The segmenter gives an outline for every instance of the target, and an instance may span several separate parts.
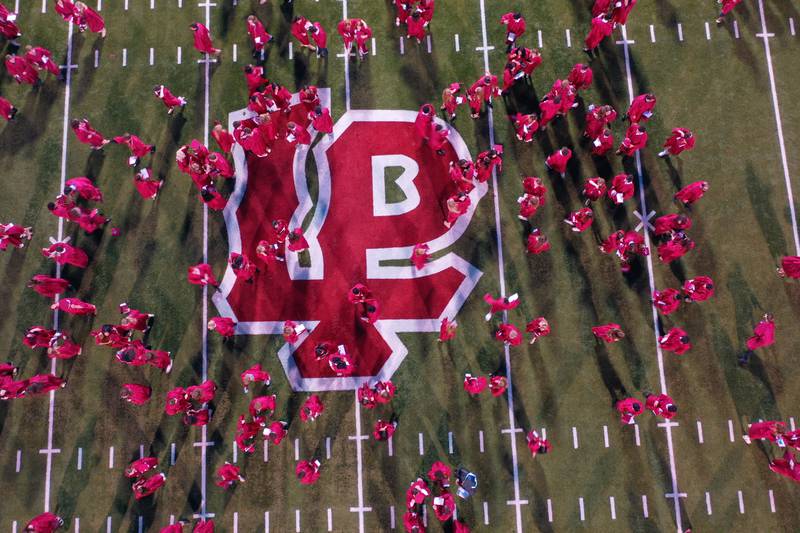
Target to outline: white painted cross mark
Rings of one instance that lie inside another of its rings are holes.
[[[635,231],[640,231],[645,225],[651,232],[655,229],[652,223],[648,222],[655,216],[656,212],[652,210],[644,217],[640,214],[638,210],[634,210],[634,214],[641,222],[635,227]]]

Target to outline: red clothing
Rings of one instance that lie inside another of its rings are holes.
[[[211,132],[212,136],[221,150],[225,153],[230,153],[235,140],[232,134],[225,130],[220,123],[216,122],[214,127]]]
[[[490,377],[489,384],[489,389],[493,397],[498,397],[504,394],[508,387],[508,381],[506,376],[498,375],[494,375]]]
[[[208,329],[211,331],[217,331],[222,336],[226,338],[231,337],[235,335],[236,322],[232,319],[227,317],[213,317],[209,320]]]
[[[476,395],[480,393],[485,390],[488,384],[488,380],[484,376],[479,376],[475,377],[470,374],[466,374],[464,380],[464,388],[468,393],[472,395]]]
[[[786,428],[784,423],[780,421],[771,421],[767,421],[751,423],[748,429],[748,438],[751,440],[760,440],[765,439],[775,443],[784,435]]]
[[[688,335],[685,331],[677,327],[673,327],[663,336],[659,337],[658,342],[663,350],[673,352],[677,355],[682,355],[692,348]]]
[[[621,205],[626,200],[632,198],[635,192],[635,187],[633,177],[628,174],[618,174],[612,179],[610,188],[608,189],[607,194],[610,200],[617,205]]]
[[[583,186],[582,193],[585,198],[590,201],[596,201],[600,198],[605,195],[607,189],[606,184],[604,179],[600,177],[595,177],[587,180],[586,181]]]
[[[128,383],[122,385],[121,398],[126,401],[135,405],[142,405],[148,402],[152,393],[152,389],[148,386]]]
[[[545,164],[551,169],[563,176],[566,172],[567,165],[572,156],[572,151],[566,148],[562,148],[546,158]]]
[[[62,332],[58,332],[53,335],[50,341],[47,351],[47,356],[51,359],[60,359],[64,360],[71,359],[81,354],[82,350],[80,345],[75,343],[69,339],[68,335]]]
[[[320,133],[329,134],[333,133],[333,121],[328,108],[320,108],[319,113],[315,111],[310,112],[309,117],[313,128]]]
[[[714,288],[713,281],[710,277],[704,276],[697,276],[697,277],[684,281],[683,290],[685,295],[693,301],[704,301],[710,298],[714,295]]]
[[[0,114],[5,120],[10,121],[13,119],[17,112],[17,108],[7,99],[1,96],[0,97]]]
[[[612,132],[608,129],[604,129],[602,133],[592,141],[592,154],[599,157],[603,157],[613,148],[614,140]]]
[[[125,470],[124,473],[127,478],[134,478],[138,479],[144,476],[149,471],[157,468],[159,462],[157,457],[145,457],[133,461]]]
[[[582,232],[589,228],[593,221],[593,212],[591,208],[586,207],[572,213],[571,212],[565,222],[571,226],[572,231],[577,232]]]
[[[682,300],[680,291],[673,288],[668,288],[662,291],[656,290],[653,294],[653,301],[654,305],[658,311],[665,315],[669,315],[678,309]]]
[[[701,199],[708,189],[708,182],[704,181],[698,181],[688,185],[676,193],[674,197],[686,205],[692,204]]]
[[[414,125],[417,135],[421,138],[427,140],[429,137],[435,113],[432,104],[426,103],[421,106],[415,119]]]
[[[318,481],[319,477],[320,462],[317,460],[314,461],[302,460],[296,466],[295,472],[297,477],[301,484],[311,485]]]
[[[189,283],[197,285],[211,285],[215,287],[220,285],[214,276],[210,265],[205,263],[201,263],[199,264],[188,267],[188,279]]]
[[[57,309],[63,312],[76,315],[96,315],[96,307],[92,304],[81,300],[77,298],[64,298],[51,305],[51,309]]]
[[[572,69],[567,79],[578,90],[588,89],[591,85],[593,80],[593,74],[592,70],[588,65],[582,64],[576,64]]]
[[[31,240],[32,236],[32,232],[30,227],[24,227],[11,223],[6,224],[0,224],[0,251],[6,250],[9,245],[18,248],[24,247],[23,239]]]
[[[258,383],[263,383],[264,386],[269,386],[271,382],[271,376],[267,371],[263,370],[260,363],[258,363],[240,374],[240,378],[246,394],[247,393],[251,384]]]
[[[526,248],[528,253],[535,254],[544,253],[550,249],[550,244],[546,236],[543,235],[540,229],[536,228],[528,236]]]
[[[276,421],[271,424],[264,430],[264,434],[265,438],[269,439],[274,445],[278,445],[288,433],[286,428],[288,427],[288,423],[283,421]]]
[[[514,125],[517,139],[524,142],[529,143],[533,141],[534,135],[538,129],[539,125],[535,114],[524,115],[518,112],[514,118]]]
[[[437,518],[439,521],[444,522],[450,520],[454,513],[456,506],[454,498],[449,492],[445,492],[440,495],[433,498],[432,503],[432,507]]]
[[[498,326],[498,329],[495,334],[495,338],[508,345],[515,346],[519,345],[522,341],[523,337],[519,329],[512,324],[503,323]]]
[[[266,30],[263,24],[255,15],[252,15],[247,18],[247,31],[250,37],[255,51],[260,52],[264,50],[266,43],[270,42],[273,38]]]
[[[538,317],[530,321],[526,326],[526,332],[531,333],[532,335],[531,344],[533,344],[538,338],[548,336],[551,332],[551,328],[548,321],[543,317]]]
[[[73,121],[71,127],[80,142],[84,144],[90,145],[93,149],[97,149],[101,148],[110,141],[105,139],[97,130],[93,128],[87,119],[83,119],[79,120]]]
[[[81,12],[82,17],[80,26],[79,27],[80,31],[84,31],[87,26],[90,31],[96,33],[102,33],[105,29],[105,22],[101,15],[89,7],[84,5]]]
[[[300,16],[296,16],[293,20],[290,27],[291,34],[300,42],[301,46],[310,46],[310,40],[308,35],[307,28],[311,23],[307,18]]]
[[[195,49],[202,53],[213,55],[219,53],[220,49],[214,48],[209,29],[204,25],[198,22],[194,22],[190,27],[194,33],[194,45]]]
[[[585,49],[589,50],[593,50],[599,46],[600,42],[613,32],[614,25],[611,21],[604,18],[604,14],[591,19],[591,28],[585,40]]]
[[[754,329],[753,336],[748,339],[746,345],[749,350],[753,350],[774,344],[775,338],[775,325],[773,319],[770,317],[766,317],[757,324]]]
[[[163,85],[158,85],[154,87],[154,93],[157,98],[159,98],[168,109],[170,114],[175,107],[182,107],[186,105],[187,101],[183,96],[174,96],[167,87]]]
[[[518,296],[515,292],[512,296],[495,298],[488,293],[486,293],[483,298],[486,303],[490,305],[490,309],[486,319],[489,320],[493,314],[500,312],[512,310],[516,308],[520,303]]]
[[[131,134],[125,134],[125,135],[113,137],[113,141],[118,144],[126,145],[129,149],[132,157],[130,161],[134,159],[137,160],[147,154],[155,151],[155,146],[144,143],[138,136]]]
[[[644,408],[641,402],[635,398],[632,397],[616,402],[616,410],[621,414],[621,423],[626,425],[635,423],[635,417],[643,413]]]
[[[35,85],[40,81],[38,71],[23,57],[11,54],[5,56],[5,65],[8,73],[17,83]]]
[[[58,65],[53,61],[52,52],[42,47],[34,47],[27,51],[24,58],[31,64],[36,66],[39,70],[46,70],[57,77],[60,73]]]
[[[742,2],[742,0],[721,0],[722,4],[720,15],[722,16],[726,15],[732,11],[736,6]]]
[[[166,475],[162,473],[159,473],[146,479],[141,479],[133,484],[132,488],[136,500],[140,500],[153,494],[166,483]]]
[[[501,16],[500,21],[502,25],[506,26],[507,37],[506,38],[506,43],[509,44],[513,43],[526,32],[526,20],[518,13],[510,12]]]
[[[324,410],[324,406],[319,396],[315,394],[308,397],[301,407],[300,413],[300,417],[303,422],[312,421],[319,417]]]
[[[194,525],[193,533],[214,533],[215,529],[215,524],[213,520],[200,520]]]
[[[637,123],[632,123],[629,127],[623,140],[617,152],[627,156],[632,156],[637,151],[645,147],[647,143],[648,136],[644,128]]]
[[[95,202],[103,202],[103,195],[99,188],[95,186],[89,178],[82,176],[72,178],[66,181],[65,186],[64,194],[68,195],[75,193],[82,198]]]
[[[787,450],[782,458],[774,458],[769,464],[769,468],[774,472],[789,478],[796,482],[800,482],[800,463],[799,463],[791,450]]]
[[[684,215],[678,214],[670,214],[659,217],[655,219],[654,230],[655,235],[663,235],[689,229],[692,227],[692,222],[690,218]]]
[[[665,263],[669,263],[680,258],[695,247],[695,243],[684,234],[682,233],[677,233],[668,242],[658,245],[658,256],[661,261]]]
[[[31,326],[26,331],[22,342],[27,346],[33,349],[38,348],[45,348],[49,347],[49,344],[56,332],[53,330],[47,329],[41,326]]]
[[[781,269],[784,276],[794,279],[800,279],[800,256],[785,256],[781,258]]]
[[[552,447],[549,441],[539,436],[538,432],[531,430],[526,436],[526,442],[532,457],[536,457],[536,455],[540,453],[544,454],[549,453]]]
[[[444,342],[453,338],[456,337],[457,323],[446,318],[441,321],[439,337],[439,342]]]
[[[599,339],[607,343],[612,343],[620,341],[624,337],[624,333],[622,330],[620,325],[615,323],[611,323],[603,325],[592,327],[593,334]]]
[[[28,286],[38,293],[45,297],[52,298],[65,292],[70,285],[67,280],[60,278],[54,278],[40,274],[33,277],[28,284]]]
[[[647,395],[645,407],[653,412],[654,415],[669,419],[673,418],[677,414],[677,409],[672,398],[665,394],[661,394],[657,395]]]
[[[626,24],[629,15],[638,0],[619,0],[615,4],[612,14],[612,20],[615,24],[624,25]]]
[[[691,150],[695,144],[695,138],[690,130],[683,128],[674,128],[671,133],[670,137],[665,141],[664,146],[666,150],[670,155],[676,156],[684,151]]]
[[[247,258],[244,254],[240,254],[235,252],[231,252],[228,262],[237,278],[243,281],[250,281],[258,270],[254,263]]]
[[[63,525],[63,519],[52,513],[46,512],[35,517],[28,523],[23,531],[27,532],[42,533],[53,533]]]
[[[373,431],[373,438],[378,441],[388,441],[393,435],[396,429],[397,423],[395,422],[389,422],[380,419],[376,421]]]
[[[421,243],[415,245],[412,252],[411,260],[417,270],[422,269],[429,260],[431,256],[428,252],[430,247],[425,243]]]
[[[240,468],[227,462],[217,470],[217,478],[215,482],[216,485],[225,489],[231,488],[236,482],[245,482],[244,478],[240,474]]]
[[[66,385],[66,381],[63,379],[51,374],[42,374],[40,375],[36,375],[27,380],[26,388],[24,393],[29,396],[31,395],[44,394],[62,388]]]
[[[143,168],[134,175],[134,184],[140,196],[145,199],[154,199],[157,195],[163,185],[164,181],[154,176],[150,168]]]

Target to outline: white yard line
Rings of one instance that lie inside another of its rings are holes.
[[[651,40],[652,43],[656,43],[656,38],[654,29],[654,25],[651,24],[649,27]]]
[[[706,21],[705,24],[705,29],[706,39],[709,40],[711,39],[710,27],[709,22]]]
[[[700,444],[703,444],[704,442],[703,430],[701,421],[697,419],[697,426],[698,440]]]
[[[795,26],[795,22],[793,18],[790,17],[789,20],[790,35],[795,36],[796,34]]]
[[[269,533],[270,531],[270,522],[269,513],[268,511],[264,513],[264,533]]]
[[[572,429],[573,445],[574,449],[578,449],[579,448],[579,444],[578,435],[576,427],[573,426]]]
[[[603,428],[604,442],[604,446],[605,448],[609,448],[609,442],[608,429],[607,425],[604,425]]]
[[[680,23],[677,24],[678,37],[680,42],[681,42],[684,40],[683,33],[682,24]]]
[[[425,455],[424,454],[424,438],[422,433],[418,433],[419,454],[421,456]]]
[[[566,45],[567,47],[571,47],[571,34],[570,29],[566,29],[565,31],[566,41]]]
[[[489,525],[490,522],[489,517],[488,503],[489,502],[485,501],[483,503],[483,507],[484,525]]]
[[[738,505],[740,514],[744,514],[745,513],[745,509],[744,504],[742,491],[740,489],[738,492],[737,490]]]
[[[705,492],[705,498],[707,513],[708,515],[712,515],[712,507],[710,494],[709,492]]]
[[[460,51],[460,45],[459,38],[459,34],[455,34],[454,36],[455,46],[455,51],[458,52]]]
[[[730,442],[735,442],[734,430],[733,423],[731,419],[729,419],[728,422],[729,438]]]
[[[776,512],[776,508],[774,498],[773,490],[771,488],[768,492],[770,507],[771,514]]]
[[[112,445],[110,448],[109,446],[109,453],[108,468],[113,470],[114,466],[114,461],[115,457],[114,448]]]
[[[395,507],[391,505],[389,509],[390,513],[390,529],[394,529],[396,528],[396,524]]]
[[[616,520],[616,510],[615,499],[612,495],[609,498],[610,511],[611,517],[612,520]]]
[[[780,153],[790,212],[796,255],[800,255],[800,237],[798,237],[798,230],[794,200],[786,153],[780,109],[777,92],[773,66],[771,56],[769,39],[775,36],[767,31],[763,0],[759,0],[759,10],[762,29],[761,33],[755,36],[762,38],[764,44],[770,83],[771,93],[776,123],[777,136],[780,149]]]
[[[679,492],[677,478],[676,464],[672,436],[672,425],[665,425],[664,428],[666,433],[672,491],[667,497],[673,499],[676,527],[677,531],[683,533],[680,498],[685,495]],[[668,394],[661,346],[658,342],[658,333],[659,329],[657,312],[655,305],[651,307],[660,384],[662,394]],[[629,44],[626,27],[622,26],[622,42],[625,62],[629,102],[633,102],[634,94]],[[648,213],[646,200],[640,152],[635,153],[641,213]],[[646,260],[650,293],[655,293],[655,287],[652,255],[647,255]],[[651,247],[649,233],[644,229],[643,234],[646,246]]]
[[[454,453],[453,440],[453,434],[452,432],[448,432],[448,451],[449,455]]]
[[[481,429],[481,431],[479,431],[479,447],[480,453],[484,453],[484,433]]]
[[[581,521],[585,521],[585,514],[584,501],[583,497],[579,497],[579,507],[580,519]]]
[[[649,513],[647,497],[646,495],[642,495],[642,501],[643,515],[644,519],[649,517]]]
[[[519,467],[517,452],[517,442],[514,412],[514,404],[511,359],[508,345],[504,345],[504,350],[507,380],[508,384],[507,393],[509,425],[511,444],[513,481],[514,487],[514,500],[508,501],[506,505],[513,505],[515,509],[516,531],[519,533],[523,532],[521,505],[528,504],[527,500],[521,500],[520,495]],[[501,298],[506,296],[504,257],[500,214],[498,181],[495,169],[492,170],[492,184],[494,208],[500,291]],[[487,32],[485,4],[484,0],[479,0],[481,13],[481,23],[484,63],[484,68],[487,73],[490,69],[488,36]],[[488,108],[489,143],[492,147],[495,143],[495,134],[492,108]],[[503,320],[507,321],[507,312],[503,311]]]
[[[790,429],[791,431],[795,431],[796,430],[795,421],[794,417],[790,417],[789,420],[790,425]]]

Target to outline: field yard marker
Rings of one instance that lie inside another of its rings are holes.
[[[47,4],[47,0],[42,0],[42,4],[41,13],[46,13]],[[18,10],[15,10],[15,12],[18,12]]]
[[[700,420],[697,420],[697,424],[698,440],[700,444],[704,443],[703,433],[702,424]]]
[[[423,435],[424,434],[420,433],[418,434],[419,452],[420,456],[424,455],[424,442]]]
[[[607,425],[603,425],[604,442],[604,446],[605,448],[609,448],[609,442],[608,429]]]
[[[129,8],[129,2],[130,1],[126,0],[124,2],[124,10],[126,10],[126,12]]]
[[[268,511],[264,513],[264,533],[269,533],[270,529],[269,513]]]
[[[566,43],[567,47],[571,47],[571,40],[570,29],[566,29],[565,31],[566,37]]]
[[[649,516],[648,504],[647,497],[646,495],[642,495],[642,500],[643,514],[644,518],[648,518]]]
[[[544,428],[541,428],[541,432],[542,438],[546,440],[547,438],[546,428],[542,427]]]
[[[155,0],[150,0],[150,9],[153,10],[155,9]]]
[[[109,448],[109,457],[108,468],[113,470],[114,466],[114,447],[112,446],[110,447]]]
[[[429,33],[426,38],[427,47],[427,51],[429,54],[432,53],[432,45],[431,36]]]
[[[298,533],[301,531],[300,526],[300,513],[299,509],[295,509],[295,532]]]
[[[787,197],[790,210],[794,241],[795,241],[796,255],[800,255],[800,238],[798,235],[798,229],[793,194],[787,160],[782,124],[778,99],[775,79],[771,57],[769,38],[775,35],[771,33],[768,33],[764,11],[763,0],[759,0],[759,9],[762,26],[762,32],[756,36],[762,38],[764,43],[768,69],[774,111],[777,128],[777,133],[780,149],[781,159],[787,192]]]
[[[143,516],[139,516],[138,519],[138,533],[143,533],[144,529],[144,518]]]
[[[579,445],[578,440],[578,436],[576,427],[572,426],[573,445],[574,449],[578,449]]]
[[[376,44],[376,39],[373,37],[371,40],[372,56],[375,56],[376,54],[377,47]]]
[[[581,521],[585,521],[584,498],[582,497],[579,498],[579,503],[580,519]]]
[[[97,11],[101,11],[102,9],[102,0],[97,0]]]
[[[177,48],[177,64],[181,64],[182,62],[182,48],[183,47],[179,46]]]
[[[734,432],[733,423],[731,419],[728,420],[729,438],[730,442],[735,442]]]
[[[547,508],[548,522],[552,523],[553,521],[553,517],[552,500],[548,498],[547,501]]]
[[[795,431],[796,430],[795,423],[795,419],[792,417],[789,418],[790,425],[790,429],[791,431]]]
[[[144,458],[144,446],[142,443],[139,448],[139,459]]]
[[[399,40],[400,54],[403,55],[404,55],[405,52],[404,47],[404,38],[400,36]]]
[[[480,453],[484,453],[484,435],[483,430],[479,431],[479,445]]]
[[[264,439],[263,444],[264,444],[263,449],[263,460],[264,462],[268,462],[268,441]]]
[[[234,533],[238,533],[238,512],[234,512],[233,515],[233,529]]]
[[[771,513],[775,513],[777,511],[776,510],[773,491],[771,488],[768,492],[770,505],[770,509]]]
[[[237,62],[237,45],[235,42],[232,47],[232,60],[233,62]]]
[[[423,506],[423,524],[426,528],[428,524],[427,517],[427,506]]]
[[[83,450],[80,446],[78,449],[77,465],[77,469],[78,471],[82,470],[82,462]]]
[[[738,503],[740,515],[745,513],[745,511],[743,499],[743,495],[741,490],[740,489],[737,493]]]
[[[232,442],[232,447],[233,463],[237,463],[238,461],[238,453],[237,446],[236,442]]]
[[[395,529],[396,527],[395,510],[394,506],[390,506],[389,508],[390,516],[390,529]]]
[[[106,531],[107,533],[111,533],[112,531],[112,517],[110,516],[107,517],[106,526]]]
[[[483,505],[484,525],[489,525],[489,519],[488,502],[484,500]]]
[[[393,456],[393,437],[389,437],[387,444],[388,444],[388,456],[391,457]]]
[[[678,22],[677,26],[679,41],[681,41],[682,42],[684,40],[683,35],[682,24]]]
[[[649,26],[650,32],[651,42],[654,43],[656,42],[655,31],[654,32],[654,27],[652,24]]]
[[[175,517],[174,515],[170,515],[170,520],[169,524],[172,525],[174,525],[175,521]]]
[[[453,434],[452,432],[448,432],[448,451],[449,455],[454,453],[453,444]]]
[[[612,496],[610,496],[609,499],[610,510],[611,514],[611,518],[612,520],[616,520],[616,513],[615,498]]]
[[[21,451],[22,450],[18,449],[16,455],[16,467],[15,469],[16,473],[19,473],[21,469]]]
[[[635,231],[639,231],[646,226],[649,230],[654,231],[655,229],[652,223],[648,222],[655,216],[656,212],[652,209],[647,215],[643,216],[637,211],[639,210],[634,210],[634,214],[641,222],[635,227]]]
[[[539,48],[543,48],[542,30],[537,30],[538,46]]]
[[[332,509],[331,508],[327,508],[327,531],[333,531],[332,513]]]
[[[326,437],[326,459],[330,459],[331,457],[331,439],[330,437]]]
[[[733,25],[734,31],[734,35],[737,40],[738,38],[739,40],[740,36],[738,25],[738,22],[735,20],[734,19]]]
[[[149,50],[149,65],[152,66],[154,65],[154,48],[151,47]]]
[[[794,19],[790,17],[789,19],[789,23],[790,31],[791,35],[794,36],[796,35]]]
[[[712,509],[710,493],[709,492],[705,492],[705,497],[707,512],[708,515],[712,515]]]
[[[15,0],[15,4],[14,13],[18,13],[19,11],[19,1],[21,0]]]
[[[672,425],[665,425],[664,428],[666,433],[672,491],[664,497],[673,499],[674,503],[675,522],[678,530],[683,531],[680,497],[685,497],[685,493],[679,492],[678,486],[676,464],[672,436]],[[661,393],[668,394],[661,346],[658,341],[659,319],[656,308],[651,305],[651,309],[655,338],[655,344],[659,373]],[[621,27],[623,42],[622,41],[626,70],[629,102],[633,101],[634,95],[629,46],[630,42],[628,39],[626,25]],[[648,212],[645,194],[645,189],[642,168],[641,155],[638,151],[635,156],[640,197],[639,201],[642,213]],[[646,257],[650,294],[655,293],[655,283],[652,256]],[[643,231],[645,246],[650,246],[650,239],[649,232]],[[637,441],[638,439],[638,426],[637,428]]]
[[[122,53],[122,67],[126,67],[127,65],[127,48],[123,48]]]
[[[295,461],[299,461],[300,447],[299,442],[299,438],[294,439],[294,453]]]
[[[459,38],[459,34],[455,34],[454,36],[455,46],[455,51],[458,52],[460,51],[460,45]]]
[[[75,520],[75,533],[79,533],[80,529],[80,518],[76,517]]]
[[[288,55],[289,60],[292,60],[293,58],[293,44],[290,40],[289,44]]]
[[[176,456],[176,445],[175,443],[171,443],[170,450],[170,465],[174,465],[175,464]]]
[[[710,27],[708,22],[706,20],[705,25],[705,29],[706,39],[709,40],[711,39]]]
[[[94,50],[94,68],[98,68],[99,66],[99,50],[95,49],[97,50]]]

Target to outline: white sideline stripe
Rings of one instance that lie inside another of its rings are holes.
[[[700,420],[697,420],[697,426],[698,440],[700,444],[704,443],[703,431],[702,424]]]
[[[12,533],[17,533],[17,521],[13,521],[12,524]]]
[[[127,48],[123,48],[122,53],[122,67],[126,67],[127,65]]]
[[[298,533],[301,531],[300,526],[300,510],[296,508],[295,513],[295,532]]]
[[[453,442],[453,434],[452,432],[448,432],[448,451],[449,455],[454,453]]]
[[[75,520],[75,533],[79,533],[80,529],[80,518],[76,517]]]
[[[264,533],[269,533],[270,531],[270,524],[269,513],[268,511],[264,513]]]
[[[326,437],[326,459],[330,459],[331,457],[331,439],[330,437]]]
[[[150,8],[151,10],[155,9],[155,0],[150,0]]]
[[[543,48],[542,30],[537,30],[538,46],[539,48]]]
[[[681,22],[677,24],[678,37],[681,42],[684,40],[683,35],[683,31]]]
[[[489,516],[488,503],[489,502],[485,501],[483,503],[483,507],[484,525],[489,525],[490,521],[489,520]]]
[[[553,521],[553,517],[552,500],[548,498],[546,504],[547,502],[547,510],[548,522],[552,523]]]
[[[21,451],[22,450],[18,449],[16,455],[16,460],[15,473],[19,473],[21,469]]]
[[[771,513],[775,513],[777,511],[776,510],[773,491],[771,488],[768,492],[770,505],[770,509]]]
[[[745,512],[744,504],[743,499],[743,495],[741,490],[739,490],[738,492],[737,490],[738,505],[740,514],[744,514]]]
[[[651,24],[649,27],[650,32],[651,42],[654,43],[656,42],[656,38],[655,35],[654,26]]]
[[[712,515],[712,507],[710,494],[709,492],[705,492],[705,497],[707,513],[708,515]]]
[[[572,429],[573,445],[574,449],[578,449],[579,448],[579,444],[577,430],[573,425]]]
[[[730,442],[735,442],[734,430],[733,423],[731,419],[728,420],[729,438]]]
[[[610,496],[609,499],[610,510],[611,514],[611,518],[612,520],[616,520],[616,513],[615,498],[612,496]]]
[[[178,8],[182,8],[183,6],[183,0],[178,0]],[[236,0],[234,0],[234,5],[238,4],[237,3]]]
[[[567,47],[571,47],[571,37],[570,30],[568,27],[565,31],[566,39],[566,45]]]
[[[176,445],[175,443],[171,443],[170,450],[170,465],[174,465],[176,460]]]
[[[734,19],[733,25],[734,31],[734,35],[737,40],[738,38],[739,40],[740,36],[738,25],[738,22],[735,20]]]
[[[82,462],[83,450],[80,446],[78,449],[77,465],[77,469],[78,471],[82,470]]]
[[[777,133],[780,149],[781,159],[786,187],[790,211],[793,234],[796,250],[796,255],[800,255],[800,239],[798,232],[794,200],[789,172],[781,118],[774,73],[771,56],[769,38],[764,11],[763,0],[759,0],[759,11],[761,20],[763,40],[765,48],[773,105],[777,129]]]
[[[332,510],[331,508],[327,508],[327,531],[329,532],[333,531]]]
[[[72,22],[68,24],[66,69],[65,78],[65,90],[62,141],[60,184],[59,191],[63,191],[65,185],[67,165],[67,139],[68,133],[72,71],[73,59],[72,61],[73,46],[72,39],[74,30]],[[53,448],[55,391],[50,391],[49,398],[47,447],[45,479],[44,512],[50,512],[50,500],[53,453],[57,453]],[[59,312],[57,308],[53,313],[53,329],[59,332]],[[58,223],[58,241],[63,240],[63,219],[59,218]],[[52,359],[50,368],[52,374],[56,374],[56,359]],[[56,264],[56,277],[61,278],[61,265]],[[42,13],[46,12],[46,2],[43,0]],[[57,294],[53,303],[58,303],[60,298]]]
[[[139,516],[138,519],[138,533],[143,533],[144,529],[144,518],[143,516]]]
[[[114,447],[112,446],[110,447],[109,448],[109,455],[108,468],[113,470],[114,466]]]
[[[424,434],[420,433],[418,434],[419,452],[420,456],[424,455],[424,440],[423,435]]]
[[[460,51],[460,45],[459,38],[459,34],[456,33],[454,36],[455,44],[455,51],[458,52]]]
[[[129,8],[129,2],[130,1],[126,0],[124,2],[124,10],[126,10],[126,12]]]
[[[294,443],[294,455],[295,461],[299,461],[300,451],[300,449],[299,438],[295,438]]]
[[[711,36],[709,22],[706,21],[705,24],[705,29],[706,39],[709,40],[711,39]]]
[[[506,503],[515,507],[516,533],[522,533],[522,519],[521,506],[525,500],[521,500],[520,495],[519,466],[518,462],[516,437],[515,433],[514,406],[512,371],[509,346],[504,343],[504,352],[508,385],[506,393],[507,397],[512,459],[512,468],[514,488],[514,500]],[[500,220],[499,190],[496,169],[492,170],[492,185],[494,205],[495,227],[498,256],[498,263],[500,296],[505,298],[506,292],[504,258],[502,232]],[[479,0],[481,13],[481,23],[484,65],[484,71],[490,71],[488,41],[485,4],[484,0]],[[492,147],[495,143],[495,137],[493,115],[493,108],[488,108],[489,143]],[[507,312],[503,311],[503,319],[507,321]]]
[[[47,0],[42,0],[41,14],[42,13],[46,13],[47,4]],[[14,12],[18,12],[18,9],[17,11]]]
[[[580,519],[581,521],[585,521],[585,516],[584,501],[583,497],[579,497],[579,505]]]
[[[665,430],[667,437],[667,445],[669,456],[670,473],[672,484],[672,493],[674,501],[675,522],[678,530],[683,531],[677,476],[675,457],[672,439],[672,426],[665,426]],[[668,394],[661,346],[658,341],[659,319],[656,308],[651,306],[652,317],[661,390],[661,394]],[[633,101],[634,95],[630,59],[630,54],[626,26],[622,25],[623,47],[625,61],[629,98],[629,102]],[[642,169],[641,154],[637,151],[635,157],[639,189],[641,213],[648,213]],[[655,285],[652,258],[649,254],[646,258],[650,294],[655,293]],[[649,232],[643,231],[646,246],[650,247],[650,237]]]
[[[649,518],[649,514],[647,497],[646,495],[642,495],[642,499],[643,517],[645,518]]]
[[[288,55],[288,59],[291,60],[293,59],[293,44],[290,40],[289,44]]]
[[[604,446],[605,448],[609,448],[609,442],[608,429],[607,425],[603,425],[604,442]]]
[[[144,445],[140,445],[139,449],[140,455],[140,459],[143,458],[144,458]]]
[[[479,445],[480,453],[484,453],[484,435],[483,430],[479,431]]]
[[[390,517],[390,529],[395,529],[396,527],[395,509],[393,505],[389,507]]]
[[[151,47],[149,50],[149,65],[152,66],[154,65],[154,48]]]

